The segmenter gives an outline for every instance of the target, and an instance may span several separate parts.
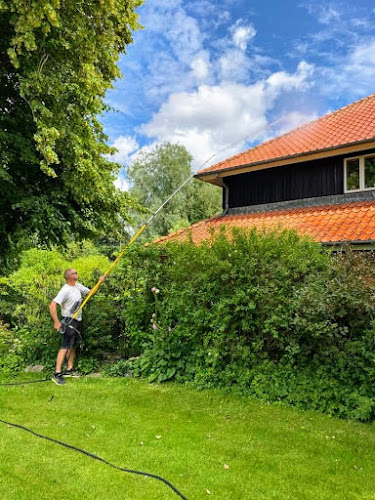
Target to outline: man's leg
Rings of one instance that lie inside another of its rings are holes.
[[[65,381],[64,380],[61,372],[62,366],[66,353],[67,349],[65,348],[60,348],[60,349],[57,355],[55,373],[52,378],[52,380],[55,384],[60,385],[65,385]]]
[[[80,331],[81,333],[81,321],[73,320],[72,319],[71,324],[72,328],[70,332],[71,333],[70,344],[69,343],[70,348],[67,354],[67,371],[72,373],[76,354],[76,349],[79,338],[81,338]]]
[[[56,366],[55,373],[61,373],[62,369],[62,365],[63,363],[68,349],[66,348],[61,348],[58,353],[56,361]]]
[[[73,370],[74,361],[76,352],[76,348],[75,346],[70,348],[70,354],[68,357],[67,366],[67,370]]]

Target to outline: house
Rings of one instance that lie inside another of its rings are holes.
[[[303,234],[309,235],[326,245],[339,245],[349,243],[361,248],[370,248],[375,242],[375,93],[347,106],[198,172],[196,176],[200,180],[221,186],[223,190],[223,214],[197,223],[190,227],[162,238],[158,241],[186,239],[190,234],[195,243],[207,238],[218,227],[269,228],[280,226],[294,229]]]

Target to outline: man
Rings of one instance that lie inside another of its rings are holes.
[[[74,362],[76,351],[76,346],[81,336],[82,315],[81,310],[76,319],[72,319],[72,317],[82,303],[82,298],[90,292],[90,289],[78,283],[78,272],[73,268],[65,269],[64,276],[66,282],[49,306],[51,316],[54,322],[54,328],[58,331],[62,330],[62,338],[61,347],[57,355],[55,372],[51,380],[58,385],[64,385],[65,383],[62,372],[62,367],[65,357],[68,356],[67,366],[67,370],[64,374],[65,377],[77,377],[78,375],[73,370]],[[61,306],[61,321],[59,320],[57,312],[57,305]],[[101,281],[104,281],[105,277],[101,276]]]

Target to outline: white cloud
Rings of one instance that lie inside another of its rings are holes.
[[[337,68],[334,77],[333,84],[338,77],[342,90],[347,90],[354,96],[364,96],[374,92],[375,72],[375,38],[364,43],[360,44],[353,48],[352,52],[348,55],[341,68]]]
[[[142,22],[147,26],[148,31],[152,32],[152,37],[159,42],[162,39],[168,44],[161,47],[164,51],[172,52],[179,61],[188,64],[193,56],[201,50],[205,36],[201,31],[198,22],[196,18],[189,16],[184,8],[181,0],[168,1],[160,0],[154,0],[150,5]]]
[[[200,25],[207,29],[210,27],[216,29],[223,24],[227,23],[231,17],[230,12],[221,5],[219,10],[217,5],[214,1],[206,0],[188,0],[190,1],[185,3],[186,9],[195,16],[199,16]]]
[[[333,6],[333,4],[324,4],[326,5],[315,3],[308,3],[304,6],[310,14],[316,17],[316,18],[321,24],[328,25],[332,23],[339,22],[342,16],[338,9]]]
[[[140,73],[147,74],[147,78],[138,82],[143,89],[148,102],[154,104],[159,104],[165,100],[170,93],[188,90],[204,82],[211,77],[209,65],[210,56],[204,47],[207,36],[202,30],[198,19],[189,14],[182,0],[153,0],[145,10],[141,21],[147,28],[144,33],[144,37],[141,42],[143,50],[141,54],[142,66]],[[126,76],[126,58],[124,71]]]
[[[356,75],[359,80],[364,80],[374,87],[375,77],[375,39],[371,39],[367,43],[356,46],[350,54],[348,58],[348,61],[343,70],[349,74]]]
[[[322,6],[319,14],[318,19],[322,24],[328,25],[332,23],[333,22],[339,22],[341,17],[340,12],[339,12],[335,9],[331,7],[324,7]]]
[[[248,44],[251,39],[255,37],[256,31],[253,25],[240,25],[241,21],[236,23],[235,27],[232,30],[232,39],[235,46],[239,48],[243,51],[246,51]]]
[[[323,60],[330,69],[338,65],[338,61],[350,47],[363,43],[365,37],[373,34],[373,20],[369,11],[358,4],[358,2],[345,3],[336,1],[327,3],[318,2],[301,4],[321,25],[316,32],[308,32],[300,39],[295,41],[293,45],[297,53],[309,54],[309,58],[318,58],[323,66]]]
[[[251,61],[244,52],[238,49],[227,49],[224,53],[218,60],[218,73],[219,81],[226,81],[239,82],[248,81],[251,69]]]
[[[266,57],[261,58],[257,52],[251,54],[251,58],[246,55],[246,49],[250,41],[256,35],[256,29],[252,24],[241,19],[230,23],[230,14],[222,5],[219,10],[216,2],[209,0],[186,2],[182,0],[152,0],[142,12],[140,21],[148,29],[136,36],[134,49],[137,54],[137,68],[131,58],[123,57],[122,62],[125,79],[117,83],[117,94],[109,93],[110,105],[127,113],[137,105],[132,103],[130,108],[124,107],[129,92],[143,97],[143,102],[150,108],[159,107],[172,93],[189,92],[196,90],[198,86],[219,84],[223,82],[246,83],[269,74],[270,66],[274,67],[275,62]],[[215,23],[223,25],[222,32],[228,35],[217,37]],[[117,99],[121,91],[123,99]],[[146,79],[136,75],[147,75]]]
[[[120,190],[123,191],[129,191],[130,187],[130,183],[124,178],[125,177],[119,176],[114,182],[115,187]]]
[[[115,154],[107,157],[112,161],[125,165],[129,163],[132,154],[139,149],[139,145],[134,137],[126,136],[120,136],[113,142],[112,146],[119,150]]]
[[[264,102],[260,99],[262,92],[261,88],[252,87],[248,88],[242,85],[231,84],[221,86],[200,86],[196,92],[173,94],[149,123],[142,127],[141,132],[148,136],[162,140],[181,143],[194,155],[194,165],[201,165],[208,157],[234,142],[244,141],[245,137],[264,120]]]
[[[296,73],[292,74],[282,71],[276,72],[271,75],[267,80],[269,87],[269,91],[277,96],[280,92],[282,90],[288,91],[293,89],[300,90],[305,90],[311,86],[312,82],[311,78],[313,74],[314,70],[314,66],[302,60],[298,65]]]
[[[265,128],[267,124],[266,114],[272,107],[275,101],[283,92],[296,91],[305,89],[312,74],[313,67],[302,61],[294,74],[283,72],[276,72],[268,78],[251,85],[232,83],[225,83],[213,86],[203,85],[193,92],[184,92],[171,94],[168,99],[153,117],[150,122],[139,128],[140,132],[159,141],[168,141],[182,144],[193,154],[195,167],[199,167],[212,155],[222,150],[222,156],[216,155],[215,162],[239,151],[248,143],[265,137]]]
[[[249,81],[250,77],[254,77],[255,72],[259,70],[260,62],[263,66],[266,62],[266,57],[261,61],[255,52],[250,58],[246,53],[247,48],[249,41],[255,36],[256,31],[253,25],[244,23],[240,18],[236,23],[228,28],[230,37],[224,37],[214,42],[214,46],[218,52],[216,60],[213,60],[213,66],[217,82],[223,81],[240,83]],[[271,61],[267,58],[267,65]]]
[[[181,9],[173,13],[173,21],[167,24],[164,24],[165,35],[171,43],[171,48],[178,58],[182,63],[189,64],[193,55],[202,49],[204,36],[200,31],[197,20],[187,15],[183,9]]]
[[[211,65],[209,59],[209,54],[205,51],[201,51],[192,61],[190,65],[192,71],[192,75],[195,80],[199,83],[204,82],[210,79],[211,75],[211,70],[212,72]]]
[[[337,65],[332,67],[323,67],[317,68],[317,72],[320,73],[322,82],[320,90],[326,94],[331,95],[336,95],[343,92],[350,99],[355,99],[359,97],[363,97],[374,92],[375,72],[375,37],[352,47],[351,51],[347,54],[338,58]]]

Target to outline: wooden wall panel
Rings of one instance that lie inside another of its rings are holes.
[[[339,194],[344,193],[343,156],[336,157],[295,164],[291,165],[265,169],[227,177],[224,179],[229,189],[229,204],[231,208],[307,198]]]

